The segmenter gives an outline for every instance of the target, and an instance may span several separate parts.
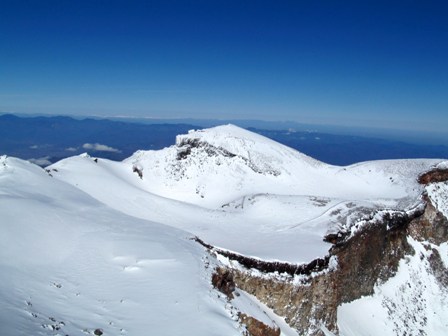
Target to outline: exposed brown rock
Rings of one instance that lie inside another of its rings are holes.
[[[448,222],[441,212],[437,210],[426,195],[422,196],[427,205],[424,215],[418,218],[411,222],[408,228],[408,234],[415,239],[419,241],[427,241],[434,244],[439,245],[442,243],[447,241],[448,233]]]
[[[240,155],[237,155],[221,147],[213,146],[211,143],[203,142],[199,139],[189,138],[183,138],[176,144],[177,148],[177,161],[181,161],[187,159],[192,153],[192,149],[199,148],[203,151],[210,157],[222,156],[223,157],[232,159],[237,158],[241,160],[251,169],[256,173],[261,174],[267,174],[276,176],[280,175],[280,172],[274,169],[266,168],[260,168],[252,161],[250,159]]]
[[[243,313],[239,313],[240,323],[246,326],[247,333],[245,334],[248,336],[280,336],[281,330],[277,327],[271,327],[256,319]]]
[[[296,285],[291,282],[280,281],[273,278],[269,279],[252,276],[248,273],[234,270],[234,278],[238,287],[252,294],[273,309],[278,315],[287,317],[287,322],[301,334],[312,335],[323,335],[320,326],[325,325],[331,332],[338,333],[337,322],[337,307],[344,302],[350,302],[365,295],[372,295],[376,281],[384,281],[395,274],[400,259],[407,253],[413,253],[407,242],[405,229],[399,230],[387,230],[387,225],[372,225],[366,227],[358,234],[341,246],[332,249],[331,254],[338,258],[338,268],[334,271],[308,278],[303,285]]]
[[[213,286],[221,292],[225,294],[229,299],[233,299],[233,293],[235,289],[235,283],[233,279],[233,275],[228,269],[222,268],[217,268],[213,274],[212,277],[212,282]]]
[[[448,181],[448,169],[439,169],[435,168],[430,171],[426,172],[419,176],[418,181],[421,184],[427,184],[437,182],[441,182]]]
[[[438,251],[436,249],[432,249],[432,253],[430,257],[429,256],[429,261],[431,268],[431,270],[438,282],[438,283],[443,290],[448,290],[448,270],[445,266]]]
[[[424,198],[428,205],[412,213],[396,212],[384,213],[380,220],[372,216],[353,237],[343,234],[330,237],[336,244],[332,247],[323,267],[311,267],[311,272],[292,273],[281,264],[264,262],[243,256],[230,254],[225,256],[239,262],[248,269],[253,267],[266,274],[270,274],[271,267],[279,267],[276,271],[288,278],[287,274],[299,274],[303,280],[299,283],[287,280],[272,276],[254,276],[252,272],[230,269],[231,276],[222,270],[216,280],[218,286],[226,288],[227,279],[231,279],[240,288],[253,295],[270,307],[279,315],[285,317],[288,324],[304,335],[325,335],[321,329],[322,324],[332,332],[338,335],[337,318],[337,308],[340,304],[352,301],[364,296],[373,294],[375,285],[386,281],[396,273],[400,260],[406,255],[415,253],[407,240],[408,235],[421,241],[428,240],[436,245],[448,240],[448,220],[435,209],[428,198]],[[442,286],[448,286],[448,273],[435,249],[429,261],[434,274]],[[332,271],[326,271],[331,256],[338,259],[338,268]],[[197,239],[204,246],[217,253],[223,252]],[[298,265],[289,265],[295,269]]]

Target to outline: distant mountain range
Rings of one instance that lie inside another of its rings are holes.
[[[193,119],[188,120],[191,124],[157,120],[152,124],[102,119],[77,119],[62,116],[38,117],[21,117],[10,114],[0,115],[0,153],[27,159],[44,166],[70,156],[87,152],[92,155],[117,160],[122,160],[130,156],[139,149],[157,150],[174,144],[176,135],[184,133],[191,129],[201,129],[213,122],[198,121],[199,125],[195,125]],[[291,129],[278,129],[286,124],[276,123],[268,130],[269,122],[263,123],[246,121],[243,126],[251,131],[263,135],[329,164],[340,165],[348,165],[358,162],[381,159],[422,158],[448,158],[448,146],[440,145],[407,143],[394,140],[360,136],[335,134],[311,131],[299,131]]]

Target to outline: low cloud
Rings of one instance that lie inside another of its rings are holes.
[[[65,149],[66,151],[75,152],[79,149],[74,147],[73,147],[69,147]]]
[[[40,147],[37,145],[33,145],[28,148],[32,149],[37,149]]]
[[[96,144],[85,143],[82,147],[87,150],[95,151],[110,152],[121,152],[121,151],[117,149],[103,144],[95,143]]]
[[[27,160],[32,163],[33,163],[42,167],[44,167],[52,164],[52,162],[50,160],[49,162],[50,156],[44,156],[46,157],[36,158],[32,158]]]

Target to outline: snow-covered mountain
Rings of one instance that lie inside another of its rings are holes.
[[[280,260],[303,263],[326,254],[331,245],[321,240],[325,235],[336,232],[343,226],[350,227],[363,216],[376,209],[390,208],[405,209],[415,206],[423,187],[415,180],[419,172],[427,170],[438,160],[406,160],[369,162],[347,167],[329,166],[266,138],[234,126],[228,125],[178,136],[175,145],[160,151],[140,151],[121,163],[82,155],[66,159],[48,167],[54,177],[74,185],[105,204],[129,215],[162,223],[189,231],[215,246],[264,259]]]
[[[326,165],[303,154],[257,134],[242,129],[232,125],[227,125],[199,131],[192,131],[188,134],[178,136],[175,145],[160,151],[140,151],[124,161],[143,171],[144,181],[142,187],[149,192],[166,197],[211,208],[217,208],[245,196],[264,193],[282,195],[307,195],[350,199],[357,198],[369,199],[386,197],[397,199],[409,196],[409,183],[417,171],[427,168],[428,161],[380,162],[370,163],[344,168]]]
[[[121,163],[83,154],[63,160],[43,170],[27,162],[3,156],[0,163],[1,230],[0,245],[0,296],[5,303],[0,309],[0,334],[44,335],[93,333],[139,335],[150,333],[162,335],[190,334],[225,335],[249,332],[252,324],[243,316],[252,316],[271,327],[270,331],[294,336],[296,328],[301,334],[384,335],[396,335],[405,327],[402,322],[409,313],[409,301],[419,292],[405,286],[429,286],[418,318],[427,321],[418,329],[409,322],[408,334],[448,333],[446,302],[448,295],[430,266],[432,255],[437,252],[442,263],[438,270],[445,275],[448,262],[446,237],[433,241],[429,233],[420,236],[408,231],[429,215],[425,204],[432,205],[437,230],[446,233],[447,183],[443,177],[425,184],[417,180],[421,174],[435,169],[444,172],[446,163],[439,160],[399,160],[367,162],[345,167],[331,166],[261,136],[231,125],[180,134],[173,146],[159,151],[139,151]],[[348,276],[354,284],[363,277],[369,285],[359,291],[342,288]],[[359,270],[347,271],[348,259],[361,264]],[[401,322],[391,320],[391,307],[400,312]],[[328,295],[329,282],[338,287],[336,296]],[[372,316],[360,318],[361,309],[375,310]],[[219,267],[225,276],[212,276]],[[411,274],[424,274],[420,283]],[[223,290],[236,284],[236,292]],[[366,265],[379,271],[368,273]],[[378,257],[387,252],[396,257]],[[396,286],[404,290],[392,295]],[[381,258],[390,263],[382,266]],[[309,322],[299,319],[303,314]]]

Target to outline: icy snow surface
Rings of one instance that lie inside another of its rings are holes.
[[[436,165],[436,168],[441,169],[448,170],[448,161],[443,161]]]

